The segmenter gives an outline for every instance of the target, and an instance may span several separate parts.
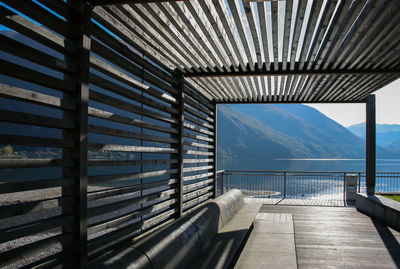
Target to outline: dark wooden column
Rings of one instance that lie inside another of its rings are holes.
[[[375,192],[375,186],[376,164],[376,118],[375,99],[375,95],[369,95],[366,100],[366,186],[368,195],[373,195]]]
[[[216,198],[217,196],[217,156],[217,130],[218,132],[217,123],[217,119],[218,105],[216,104],[214,104],[214,143],[214,147],[213,151],[214,155],[214,193],[213,197]]]
[[[88,110],[89,88],[89,68],[90,46],[91,40],[90,36],[91,14],[91,7],[84,2],[71,1],[71,4],[79,11],[77,16],[75,14],[68,18],[70,25],[70,41],[76,46],[77,50],[74,54],[67,59],[71,64],[77,67],[77,71],[73,74],[65,78],[75,85],[75,91],[72,93],[64,94],[64,99],[72,101],[76,104],[76,109],[71,112],[64,112],[63,118],[74,123],[75,127],[73,131],[63,131],[63,139],[73,139],[76,147],[63,150],[63,159],[72,159],[75,165],[63,168],[63,176],[67,178],[73,178],[75,184],[68,186],[62,186],[62,193],[63,197],[71,197],[72,202],[62,206],[62,213],[65,215],[71,215],[74,219],[73,223],[69,225],[63,225],[62,232],[71,236],[71,241],[63,243],[63,252],[68,255],[64,267],[79,268],[87,268],[87,188],[88,182],[87,173],[88,159],[87,161],[88,143]]]
[[[184,94],[185,80],[183,75],[179,74],[177,77],[179,82],[179,119],[179,127],[178,125],[179,134],[178,141],[179,139],[178,150],[178,171],[179,169],[178,178],[178,196],[179,194],[178,203],[179,201],[178,210],[178,216],[181,217],[183,216],[183,178],[184,174],[183,170],[184,166],[183,164],[184,160]]]

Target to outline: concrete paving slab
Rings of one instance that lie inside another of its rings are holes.
[[[240,269],[246,269],[250,268],[254,269],[263,268],[297,268],[295,244],[292,213],[258,213],[254,222],[254,228],[236,264],[235,268]]]

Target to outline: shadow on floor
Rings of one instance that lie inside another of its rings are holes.
[[[396,238],[387,226],[382,222],[374,218],[371,218],[372,222],[374,225],[378,233],[386,247],[388,251],[396,265],[400,268],[400,245]]]

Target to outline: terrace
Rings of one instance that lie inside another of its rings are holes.
[[[367,0],[345,1],[311,0],[307,1],[189,0],[185,1],[127,0],[50,1],[2,0],[0,7],[1,41],[0,80],[0,144],[4,148],[0,161],[0,266],[20,267],[24,266],[85,268],[102,255],[129,241],[139,240],[194,211],[217,196],[217,109],[219,104],[234,103],[365,103],[367,124],[365,191],[371,195],[375,193],[375,99],[372,93],[400,77],[400,2]],[[352,208],[314,208],[271,206],[264,205],[260,212],[293,213],[298,267],[355,267],[364,266],[394,267],[399,265],[399,234]],[[324,246],[324,250],[314,251],[316,246]],[[343,260],[335,259],[340,254]]]

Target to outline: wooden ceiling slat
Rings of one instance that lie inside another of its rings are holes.
[[[380,50],[385,50],[381,48],[392,40],[396,42],[396,37],[400,36],[400,18],[400,12],[398,12],[400,5],[400,1],[397,1],[397,6],[388,10],[388,15],[384,15],[380,24],[375,27],[374,31],[369,31],[360,43],[356,44],[355,43],[356,47],[350,51],[349,55],[345,57],[343,62],[342,67],[353,68],[358,65],[365,60],[364,64],[368,64],[368,55],[376,55],[377,59]],[[392,26],[397,24],[397,28]],[[393,32],[396,35],[392,35]]]
[[[205,36],[209,43],[217,54],[219,58],[223,63],[224,67],[229,69],[230,65],[232,61],[232,55],[228,56],[226,51],[225,51],[217,37],[215,35],[213,27],[203,13],[201,8],[197,2],[193,1],[185,1],[183,6],[183,13],[187,14],[189,12],[196,22],[202,32],[203,36]]]
[[[262,64],[261,52],[260,43],[259,45],[259,40],[256,28],[256,19],[253,14],[252,9],[249,2],[243,2],[243,5],[245,12],[247,20],[251,33],[252,37],[253,45],[255,49],[256,57],[257,61],[258,69],[262,68],[261,62]]]
[[[383,1],[379,1],[379,3],[371,8],[371,2],[368,3],[367,7],[363,9],[363,11],[357,18],[347,36],[339,47],[337,51],[334,56],[335,61],[332,63],[332,67],[335,68],[342,65],[343,60],[349,57],[349,53],[352,51],[356,52],[358,47],[362,44],[362,40],[368,36],[368,33],[373,33],[375,28],[380,27],[380,30],[382,30],[380,23],[380,20],[383,20],[389,14],[385,14],[384,10],[386,5],[389,10],[391,10],[395,2],[392,1],[392,5],[388,5]]]
[[[328,67],[333,60],[336,54],[337,50],[341,43],[346,37],[354,22],[355,21],[368,0],[363,0],[361,1],[353,1],[349,9],[345,13],[343,20],[339,20],[340,24],[336,35],[327,52],[328,52],[323,60],[324,62],[323,69],[328,69]]]
[[[294,70],[296,57],[297,50],[300,37],[300,34],[302,26],[306,8],[306,5],[307,1],[299,1],[298,8],[297,6],[296,18],[292,40],[291,50],[290,61],[290,70]]]
[[[254,72],[254,63],[252,55],[251,57],[250,46],[250,40],[247,39],[245,33],[245,29],[244,27],[242,18],[239,4],[237,0],[228,0],[229,7],[231,11],[234,22],[236,26],[236,28],[239,34],[240,39],[241,40],[237,42],[239,43],[240,41],[245,51],[246,56],[248,61],[250,70]]]
[[[203,94],[206,98],[216,102],[336,102],[361,102],[366,95],[400,77],[400,2],[396,0],[339,0],[317,0],[277,2],[228,0],[179,1],[153,1],[132,2],[128,5],[113,5],[94,8],[93,18],[128,44],[172,75],[177,68],[185,76],[191,88]],[[110,4],[112,0],[99,0],[95,3],[105,1]]]
[[[292,17],[293,0],[286,0],[285,5],[285,12],[284,25],[283,29],[284,29],[283,37],[282,49],[283,47],[282,62],[283,63],[282,68],[283,70],[287,70],[288,66],[288,60],[287,62],[289,40]],[[285,98],[286,100],[286,95]]]
[[[307,70],[310,70],[313,65],[315,61],[318,50],[320,48],[322,41],[323,43],[323,38],[328,28],[329,23],[332,17],[336,7],[338,3],[338,0],[334,0],[332,1],[327,1],[326,4],[325,8],[321,17],[320,24],[316,32],[315,37],[309,49],[309,50],[307,58],[308,61]]]
[[[183,59],[185,62],[184,68],[188,68],[192,67],[195,71],[199,71],[199,67],[202,66],[197,57],[193,57],[192,52],[185,49],[183,44],[180,42],[179,38],[175,36],[171,31],[167,31],[163,30],[162,23],[159,16],[153,17],[151,14],[151,9],[149,10],[145,7],[147,6],[128,5],[123,5],[125,6],[120,6],[120,10],[124,12],[129,12],[133,18],[139,17],[144,19],[142,20],[137,20],[134,22],[138,25],[142,25],[143,29],[147,29],[154,36],[152,37],[158,38],[160,44],[162,44],[167,50],[169,49],[173,54],[179,56],[178,59]]]
[[[217,15],[217,11],[215,10],[215,6],[211,4],[209,0],[198,1],[199,7],[195,1],[192,5],[202,9],[212,28],[214,33],[217,38],[216,42],[218,41],[222,46],[223,49],[227,54],[231,63],[225,68],[229,68],[231,65],[235,70],[239,70],[237,69],[239,62],[244,69],[245,65],[240,56],[236,55],[236,53],[233,48],[232,43],[233,39],[228,35],[226,30],[230,30],[225,28],[221,21],[221,17]]]
[[[306,28],[302,46],[300,51],[299,60],[300,64],[299,69],[303,69],[306,59],[307,53],[309,49],[311,41],[314,31],[316,31],[316,26],[318,29],[320,25],[317,25],[317,20],[319,16],[320,12],[322,8],[323,0],[316,0],[312,2],[310,12],[306,26]]]
[[[267,28],[266,17],[264,6],[264,2],[257,2],[258,12],[258,14],[260,22],[260,28],[261,32],[262,44],[264,44],[264,61],[266,64],[266,69],[270,71],[270,67],[271,63],[269,57],[268,38]],[[260,67],[260,61],[258,64],[259,64]]]
[[[279,22],[278,17],[278,1],[272,1],[271,3],[270,1],[271,7],[272,27],[272,36],[273,52],[274,60],[273,58],[274,65],[274,69],[276,72],[279,68],[279,64],[278,45],[279,41],[278,36],[278,26]],[[268,47],[268,43],[267,45],[265,42],[264,47]]]

